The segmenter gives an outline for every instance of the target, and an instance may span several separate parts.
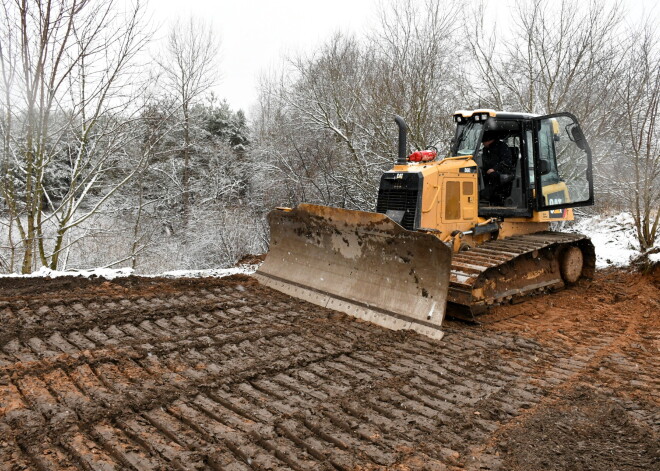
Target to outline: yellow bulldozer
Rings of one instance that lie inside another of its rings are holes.
[[[268,216],[271,236],[269,254],[255,275],[261,283],[288,294],[393,329],[412,329],[437,340],[442,337],[441,327],[448,303],[454,315],[473,319],[493,305],[517,301],[534,294],[560,289],[594,273],[595,255],[593,244],[585,235],[550,231],[550,223],[573,220],[573,208],[593,204],[592,154],[577,119],[570,112],[544,116],[480,109],[455,112],[456,131],[448,157],[438,158],[436,149],[407,153],[407,126],[401,117],[394,117],[399,129],[398,158],[393,168],[382,175],[374,213],[307,204],[275,209]],[[495,174],[483,164],[484,147],[495,139],[507,152],[509,169]]]

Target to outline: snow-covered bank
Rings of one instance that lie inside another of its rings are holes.
[[[219,278],[237,274],[244,274],[249,275],[255,273],[259,266],[259,264],[249,264],[247,265],[240,265],[236,267],[221,269],[195,270],[180,270],[170,271],[157,275],[146,275],[149,276],[153,276],[173,278],[183,278],[219,277]]]
[[[38,277],[45,277],[54,278],[66,276],[78,276],[86,278],[95,277],[102,277],[109,280],[119,277],[125,277],[133,274],[133,270],[130,268],[111,269],[107,268],[97,268],[86,270],[80,270],[62,271],[52,270],[46,267],[41,267],[39,270],[32,273],[23,275],[19,274],[0,274],[0,278],[19,277],[29,278]]]
[[[628,266],[632,260],[640,255],[639,245],[636,236],[633,217],[630,213],[623,212],[612,216],[603,216],[599,215],[581,219],[571,226],[569,230],[587,235],[591,238],[596,250],[596,268],[604,268],[612,266],[619,267]],[[655,262],[660,261],[658,254],[651,254],[648,259]]]
[[[628,213],[622,213],[611,216],[596,216],[580,219],[563,230],[571,232],[578,232],[589,236],[595,245],[597,259],[596,264],[597,268],[616,267],[624,267],[629,265],[631,260],[639,256],[639,245],[636,238],[633,217]],[[55,271],[42,267],[39,271],[26,275],[11,274],[7,275],[0,275],[0,277],[49,277],[53,278],[63,276],[100,277],[110,280],[119,277],[134,275],[133,269],[127,268],[113,269],[101,268],[72,271]],[[181,270],[169,271],[153,275],[138,275],[150,277],[186,278],[215,277],[223,277],[238,274],[253,274],[258,268],[260,264],[244,264],[236,267],[220,269],[194,270]],[[660,263],[660,253],[654,253],[648,256],[652,262]]]
[[[48,277],[53,278],[67,276],[75,276],[87,278],[96,277],[101,277],[110,280],[120,277],[126,277],[134,274],[133,269],[129,268],[110,269],[108,268],[98,268],[87,270],[63,271],[56,271],[43,267],[39,270],[28,275],[10,274],[0,274],[0,278],[17,277]],[[221,269],[193,270],[182,270],[170,271],[159,274],[151,275],[146,275],[140,274],[137,276],[150,277],[185,278],[217,277],[219,278],[237,274],[245,274],[249,275],[255,272],[260,265],[256,264],[240,265],[236,267]]]

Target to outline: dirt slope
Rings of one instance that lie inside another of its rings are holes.
[[[660,278],[611,271],[563,292],[494,310],[480,326],[448,321],[445,338],[438,343],[415,334],[391,332],[288,297],[260,286],[251,277],[183,280],[127,278],[114,281],[69,279],[0,280],[0,470],[222,469],[227,470],[421,469],[582,470],[660,470]]]

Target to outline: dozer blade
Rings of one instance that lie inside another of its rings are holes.
[[[441,324],[445,313],[452,251],[436,237],[430,234],[406,230],[383,214],[349,210],[306,204],[302,204],[291,210],[273,210],[268,216],[271,237],[269,254],[255,275],[261,283],[292,296],[332,309],[340,311],[393,330],[410,329],[436,339],[442,338]]]

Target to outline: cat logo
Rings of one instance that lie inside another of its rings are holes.
[[[403,179],[403,173],[397,173],[395,178],[398,179]]]
[[[565,202],[564,197],[564,191],[560,191],[548,195],[548,206],[551,206],[563,204]],[[554,219],[561,219],[565,217],[566,213],[566,209],[555,209],[549,211],[549,218]]]

